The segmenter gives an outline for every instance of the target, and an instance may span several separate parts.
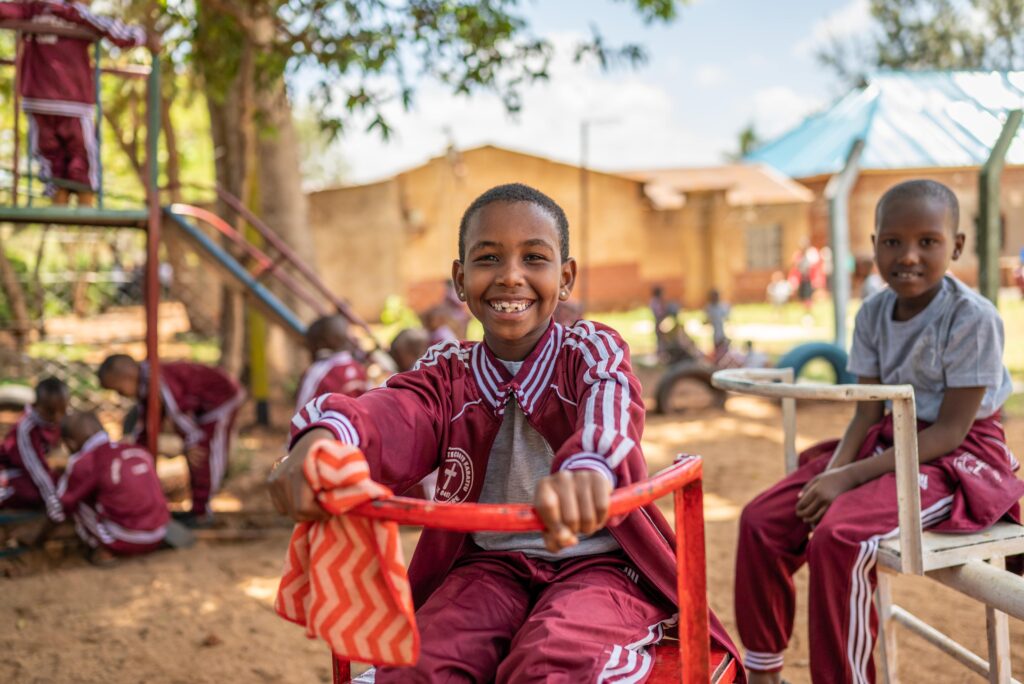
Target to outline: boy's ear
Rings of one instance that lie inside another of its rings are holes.
[[[563,301],[567,300],[573,289],[577,276],[577,263],[574,258],[570,257],[561,264],[561,271],[559,299]]]
[[[961,232],[957,232],[954,237],[954,249],[952,255],[952,260],[957,260],[962,253],[965,243],[966,238],[965,234]]]
[[[464,272],[463,263],[458,259],[454,259],[452,265],[452,280],[454,284],[456,292],[460,300],[465,301]]]

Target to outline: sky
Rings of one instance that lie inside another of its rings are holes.
[[[406,112],[397,107],[385,110],[395,134],[387,143],[355,121],[333,151],[343,156],[347,183],[362,183],[384,178],[443,153],[450,142],[462,149],[490,143],[576,164],[581,158],[580,130],[582,121],[591,120],[587,157],[591,167],[610,171],[718,164],[737,147],[738,132],[752,122],[763,140],[778,135],[843,94],[836,76],[816,61],[815,49],[829,39],[863,35],[870,25],[866,0],[693,0],[671,24],[646,26],[625,0],[524,0],[523,7],[533,33],[550,39],[557,49],[549,81],[525,89],[522,112],[511,117],[496,96],[486,93],[455,97],[442,84],[420,80],[412,109]],[[650,60],[638,69],[620,68],[605,73],[595,66],[572,63],[571,46],[589,34],[591,24],[596,26],[608,44],[636,43],[644,46]]]

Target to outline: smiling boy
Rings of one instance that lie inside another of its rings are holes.
[[[459,232],[459,257],[452,265],[457,294],[484,326],[484,342],[447,342],[432,347],[414,370],[391,377],[386,386],[355,399],[333,394],[312,401],[294,418],[291,454],[271,476],[271,491],[278,509],[301,521],[326,517],[301,472],[310,444],[324,437],[355,445],[365,454],[373,478],[400,492],[439,467],[437,502],[533,502],[545,527],[544,534],[459,533],[425,529],[408,570],[422,639],[419,662],[412,668],[378,670],[377,682],[420,682],[645,681],[653,661],[647,650],[673,622],[676,595],[672,532],[654,504],[606,524],[611,489],[646,478],[646,465],[640,447],[644,410],[639,383],[631,371],[627,346],[613,329],[585,320],[566,328],[551,320],[558,303],[568,299],[576,278],[577,263],[569,255],[568,224],[562,209],[545,194],[520,184],[495,187],[477,198],[464,213]],[[719,649],[732,647],[720,625],[711,615],[713,639]]]
[[[955,195],[945,186],[926,179],[897,184],[883,195],[876,208],[875,261],[889,287],[866,300],[858,313],[848,368],[864,384],[909,384],[914,387],[918,429],[922,523],[925,528],[953,532],[984,530],[1004,516],[1019,521],[1018,501],[1024,493],[1024,484],[1013,475],[1019,465],[1007,446],[998,411],[1012,390],[1009,375],[1002,363],[1004,334],[997,308],[946,272],[963,251],[965,236],[958,231],[959,209]],[[872,655],[877,628],[872,597],[875,584],[875,558],[879,540],[896,533],[898,526],[892,422],[882,402],[860,402],[841,440],[818,444],[800,455],[801,467],[748,504],[741,517],[734,602],[751,682],[780,682],[784,651],[792,631],[795,602],[793,575],[805,561],[810,570],[809,605],[810,669],[814,682],[874,682]]]

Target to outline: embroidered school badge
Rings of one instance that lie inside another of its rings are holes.
[[[467,499],[472,488],[474,475],[472,462],[468,454],[460,448],[450,447],[443,462],[438,474],[438,486],[435,496],[435,501],[457,503],[462,502]]]

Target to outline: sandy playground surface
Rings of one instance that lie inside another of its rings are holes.
[[[280,433],[249,432],[239,439],[233,457],[234,476],[214,506],[245,513],[235,527],[258,526],[264,529],[238,533],[256,539],[205,541],[188,551],[163,552],[103,570],[86,565],[69,546],[51,542],[46,550],[0,565],[0,612],[0,682],[163,683],[229,682],[306,683],[330,682],[329,661],[324,645],[305,639],[302,630],[276,617],[271,608],[289,530],[273,524],[269,501],[262,489],[263,474],[280,452]],[[759,399],[731,397],[725,411],[710,410],[675,419],[651,416],[643,442],[653,471],[668,463],[677,451],[704,455],[710,603],[735,637],[731,594],[737,518],[743,504],[782,475],[780,416],[776,407]],[[895,585],[896,600],[978,652],[985,653],[984,608],[926,579],[900,577]],[[982,681],[915,636],[899,632],[900,675],[905,681],[939,683]],[[848,408],[808,404],[799,408],[799,448],[840,433],[848,418]],[[784,675],[795,684],[808,681],[806,619],[801,605]],[[1011,620],[1014,673],[1024,676],[1024,624]],[[1009,442],[1017,454],[1024,453],[1024,418],[1007,420]],[[407,553],[415,542],[415,533],[406,533]],[[797,576],[802,593],[806,589],[806,571]]]

